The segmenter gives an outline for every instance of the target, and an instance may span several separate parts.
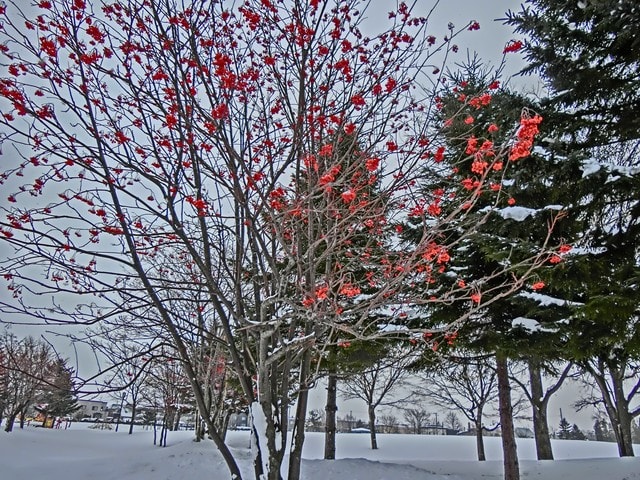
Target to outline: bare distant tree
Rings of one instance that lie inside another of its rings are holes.
[[[458,432],[462,430],[463,426],[458,417],[453,411],[449,411],[445,416],[444,420],[443,425],[450,430]]]
[[[1,357],[2,361],[0,368],[4,372],[3,376],[6,377],[6,387],[4,406],[6,412],[5,431],[11,433],[17,416],[21,417],[20,426],[24,426],[24,420],[27,408],[33,403],[39,391],[48,385],[48,373],[55,359],[52,351],[48,344],[37,340],[30,336],[20,340],[13,334],[6,333],[0,341],[3,353]]]
[[[427,412],[423,407],[412,407],[403,409],[404,411],[404,417],[413,433],[418,435],[422,434],[424,430],[428,425],[432,413]]]
[[[398,418],[394,415],[390,413],[386,413],[379,416],[380,430],[381,433],[394,434],[399,432],[399,422]]]
[[[339,388],[344,398],[349,399],[361,399],[366,403],[368,411],[368,420],[372,449],[378,449],[376,434],[376,409],[381,406],[398,406],[407,400],[408,395],[395,396],[397,392],[407,385],[407,379],[411,372],[407,368],[416,358],[408,351],[398,348],[385,357],[376,361],[371,367],[364,371],[350,376],[341,384]]]
[[[483,437],[483,420],[487,407],[497,399],[497,384],[495,366],[491,358],[464,356],[458,356],[442,360],[436,367],[424,374],[424,381],[420,382],[420,386],[415,393],[428,397],[430,402],[452,411],[460,411],[474,425],[478,460],[482,461],[486,460]]]

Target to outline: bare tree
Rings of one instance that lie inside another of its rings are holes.
[[[144,392],[147,401],[156,406],[157,410],[162,413],[162,420],[160,424],[160,446],[166,446],[167,432],[178,429],[181,415],[185,410],[192,411],[194,402],[189,382],[178,358],[169,350],[155,357],[149,367],[148,374],[145,379]],[[210,419],[212,423],[218,424],[215,419]],[[196,431],[196,440],[200,432]]]
[[[362,372],[350,376],[340,384],[339,388],[344,398],[349,399],[360,399],[367,405],[369,429],[372,449],[377,449],[376,422],[376,409],[381,406],[397,406],[403,404],[408,398],[408,393],[402,391],[407,384],[407,380],[410,375],[409,365],[415,361],[415,356],[409,351],[400,348],[396,348]]]
[[[399,433],[399,428],[400,424],[397,417],[391,413],[385,413],[379,416],[380,429],[381,433],[390,434],[395,434]]]
[[[519,375],[511,376],[512,381],[518,385],[529,401],[532,407],[533,413],[533,422],[537,456],[538,460],[549,460],[553,459],[553,453],[550,438],[547,416],[547,411],[548,403],[552,395],[558,391],[568,377],[573,365],[568,362],[560,372],[553,365],[543,363],[537,359],[531,357],[527,359],[528,378],[528,382],[523,381],[523,375]],[[545,388],[543,382],[543,371],[546,379],[553,376],[556,379]]]
[[[455,412],[449,410],[445,416],[443,424],[445,427],[453,432],[459,432],[462,430],[463,426]]]
[[[5,408],[7,413],[5,423],[5,432],[11,432],[17,417],[21,416],[20,426],[23,427],[27,409],[35,400],[37,395],[42,389],[47,387],[50,380],[48,375],[55,360],[53,353],[48,344],[30,337],[20,339],[6,332],[2,338],[3,362],[1,367],[6,376],[6,393]]]
[[[432,404],[454,411],[459,411],[474,425],[477,453],[479,462],[486,460],[483,437],[483,421],[487,409],[497,398],[497,384],[495,367],[494,363],[490,357],[459,356],[444,358],[433,368],[424,374],[424,381],[420,381],[420,386],[416,391],[419,395],[427,397]]]
[[[640,416],[640,406],[632,407],[633,402],[637,399],[640,388],[640,364],[623,355],[626,361],[621,361],[620,356],[613,356],[593,358],[578,363],[585,374],[578,377],[587,390],[587,395],[575,403],[579,409],[589,406],[603,407],[609,419],[615,438],[620,456],[634,456],[632,436],[632,423],[634,418]]]
[[[412,407],[403,409],[404,417],[412,431],[413,434],[421,435],[424,431],[424,430],[428,425],[431,415],[425,408],[421,407]]]
[[[99,324],[97,328],[88,330],[86,342],[90,345],[93,351],[106,364],[100,380],[103,384],[102,393],[108,393],[119,400],[131,410],[131,418],[129,424],[129,434],[133,434],[134,422],[143,393],[149,365],[154,355],[153,334],[154,330],[151,325],[143,331],[151,335],[142,335],[141,330],[134,328],[132,319],[128,316],[122,316]],[[116,432],[123,420],[121,409],[116,420]]]

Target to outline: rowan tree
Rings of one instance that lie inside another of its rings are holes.
[[[12,1],[0,8],[3,24],[0,40],[3,63],[0,84],[4,154],[11,157],[3,173],[2,191],[10,205],[2,208],[1,237],[8,253],[1,270],[15,299],[2,303],[15,322],[26,316],[48,323],[96,324],[122,315],[155,325],[179,358],[208,431],[235,478],[242,478],[239,467],[210,415],[186,326],[197,325],[201,307],[216,327],[206,333],[220,344],[248,403],[253,420],[255,478],[280,479],[282,462],[289,447],[289,479],[299,479],[308,391],[331,332],[344,331],[360,339],[400,335],[379,325],[379,312],[391,308],[398,313],[405,305],[470,299],[473,290],[461,287],[442,298],[415,292],[413,284],[431,281],[431,272],[448,268],[451,220],[467,211],[468,196],[453,198],[451,212],[423,228],[419,242],[401,246],[392,227],[421,204],[413,188],[427,163],[436,167],[442,156],[437,139],[442,130],[432,122],[442,70],[434,55],[455,50],[451,41],[458,31],[452,25],[446,38],[435,39],[428,30],[428,21],[401,1],[390,14],[384,31],[368,36],[361,29],[367,3],[356,0],[249,0],[239,5],[199,0],[190,3],[129,0],[94,5],[82,0],[47,0],[30,9]],[[545,258],[543,250],[529,258],[526,272],[500,288],[515,291]],[[359,256],[344,261],[344,246],[365,230],[371,238],[359,246]],[[359,165],[344,159],[343,138],[357,138]],[[533,134],[513,140],[513,149],[530,150]],[[344,274],[355,261],[366,271],[362,279]],[[296,425],[289,431],[289,406],[297,400]],[[373,198],[367,192],[376,181],[382,190]],[[510,154],[507,147],[496,151],[495,162]],[[478,29],[476,21],[460,27],[460,31]],[[477,175],[477,190],[481,189],[486,175]],[[361,295],[363,281],[373,290]]]

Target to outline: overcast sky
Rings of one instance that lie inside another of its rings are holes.
[[[480,23],[480,29],[472,32],[466,32],[457,39],[456,43],[459,47],[459,51],[453,59],[457,62],[464,61],[468,54],[477,53],[481,59],[489,65],[497,66],[503,58],[502,52],[504,47],[510,40],[520,38],[513,33],[511,27],[498,20],[506,17],[506,11],[520,11],[521,0],[440,0],[430,23],[430,27],[439,38],[445,35],[448,22],[452,22],[457,28],[461,28],[470,21],[474,20]],[[507,57],[506,74],[513,75],[525,66],[520,55],[511,53]],[[534,83],[529,79],[513,79],[514,84],[525,87]],[[418,4],[423,5],[426,12],[431,1],[418,0]]]

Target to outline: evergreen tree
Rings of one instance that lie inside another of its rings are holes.
[[[575,440],[586,440],[586,436],[584,434],[577,425],[578,424],[573,424],[570,434],[569,438]]]
[[[637,421],[633,421],[632,426],[632,440],[634,444],[636,444],[640,443],[640,423]]]
[[[438,349],[459,343],[476,352],[495,354],[499,372],[499,392],[506,478],[518,478],[517,456],[510,412],[510,388],[506,365],[512,358],[538,365],[559,358],[565,338],[563,331],[568,308],[565,300],[554,298],[557,287],[551,280],[552,271],[562,263],[568,247],[565,243],[572,225],[561,212],[569,207],[566,191],[574,186],[575,174],[565,159],[537,149],[521,149],[523,137],[539,128],[541,119],[536,113],[539,107],[528,99],[500,87],[499,81],[474,60],[452,79],[453,87],[442,97],[441,112],[447,133],[444,149],[446,159],[453,159],[451,172],[433,180],[441,183],[442,196],[436,206],[447,214],[447,195],[468,198],[466,215],[462,220],[476,225],[473,234],[457,237],[457,252],[452,252],[450,268],[443,269],[435,282],[440,288],[436,295],[442,295],[470,285],[476,290],[469,300],[475,307],[469,322],[459,324],[442,339],[434,335],[427,340]],[[546,402],[533,403],[536,422],[536,442],[539,458],[553,458],[546,422]],[[460,317],[461,305],[443,303],[430,311],[426,323],[436,332]],[[406,237],[417,234],[433,219],[417,217],[407,228]],[[530,268],[532,258],[549,266],[532,277]],[[508,161],[496,162],[494,155],[497,150],[509,152]],[[487,192],[476,189],[479,178],[488,178]],[[515,288],[506,296],[501,289],[507,283]],[[560,246],[558,250],[547,257],[550,245]],[[510,271],[495,276],[506,264]],[[433,201],[426,212],[434,216]],[[520,162],[517,169],[511,169],[513,162]],[[520,127],[514,131],[513,126],[519,119]],[[529,397],[537,400],[541,395],[534,394]]]
[[[596,441],[604,441],[604,436],[600,420],[596,419],[594,423],[594,434]]]
[[[630,424],[636,413],[629,410],[625,384],[630,364],[640,357],[640,335],[638,317],[640,298],[637,282],[640,277],[640,123],[637,113],[640,102],[640,80],[637,73],[640,56],[640,41],[636,33],[640,24],[640,11],[635,0],[608,0],[573,2],[554,0],[528,0],[519,12],[509,12],[506,21],[527,37],[523,52],[530,65],[524,71],[539,73],[550,88],[550,96],[542,102],[546,116],[555,129],[553,149],[580,160],[581,185],[590,201],[576,204],[575,222],[582,227],[576,246],[588,254],[574,260],[566,286],[574,288],[576,299],[584,305],[571,321],[574,329],[569,342],[570,352],[582,367],[597,380],[621,456],[633,455]]]
[[[444,289],[455,289],[460,283],[477,285],[478,295],[470,300],[479,304],[473,320],[458,330],[458,339],[477,351],[496,354],[508,359],[525,360],[539,378],[542,371],[553,370],[551,362],[562,358],[566,327],[562,319],[568,316],[571,305],[560,296],[562,283],[556,285],[554,269],[565,270],[566,239],[571,237],[573,225],[565,213],[571,206],[568,190],[577,196],[581,192],[575,187],[575,165],[545,149],[537,148],[532,154],[520,159],[514,151],[510,162],[521,162],[517,170],[487,162],[488,174],[494,176],[492,187],[500,192],[497,201],[480,192],[465,220],[477,222],[475,234],[459,240],[459,250],[465,255],[453,255],[455,266],[440,282]],[[486,162],[486,153],[492,144],[510,148],[511,127],[523,113],[534,120],[538,106],[525,97],[499,87],[498,81],[474,61],[453,78],[455,86],[448,95],[443,97],[443,114],[445,118],[460,110],[468,121],[453,122],[449,125],[448,150],[453,158],[463,158],[454,175],[473,191],[474,176],[483,173],[481,162]],[[540,459],[553,459],[546,418],[547,400],[540,381],[540,392],[527,392],[533,406],[538,454]],[[561,247],[549,259],[548,268],[539,271],[535,277],[527,278],[528,259],[545,248],[550,243]],[[459,315],[454,305],[444,305],[431,315],[431,319],[445,324]],[[508,296],[494,294],[502,283],[519,281],[524,288],[518,293]],[[508,275],[495,276],[480,285],[479,281],[506,263],[514,268]],[[469,126],[473,129],[476,141],[460,142]],[[549,224],[555,227],[549,237]]]
[[[615,437],[612,432],[607,421],[603,417],[595,420],[594,426],[594,430],[595,436],[597,441],[609,441],[607,442],[615,441]]]
[[[568,2],[561,0],[526,0],[521,11],[507,13],[507,23],[526,36],[525,57],[528,63],[525,72],[539,73],[551,88],[551,95],[545,102],[557,116],[554,121],[563,123],[566,132],[571,132],[585,145],[600,145],[610,143],[612,139],[623,141],[640,138],[640,119],[636,113],[640,107],[640,79],[637,74],[640,57],[640,39],[637,34],[640,29],[640,11],[636,0],[588,0],[577,2]]]
[[[571,426],[567,420],[566,418],[562,417],[560,421],[560,422],[557,435],[559,439],[570,439],[571,437]]]
[[[74,392],[73,378],[73,370],[67,366],[65,360],[58,358],[51,363],[48,368],[47,380],[43,387],[42,393],[38,397],[38,408],[45,418],[42,425],[44,425],[48,417],[62,417],[69,416],[78,410],[77,398]]]

